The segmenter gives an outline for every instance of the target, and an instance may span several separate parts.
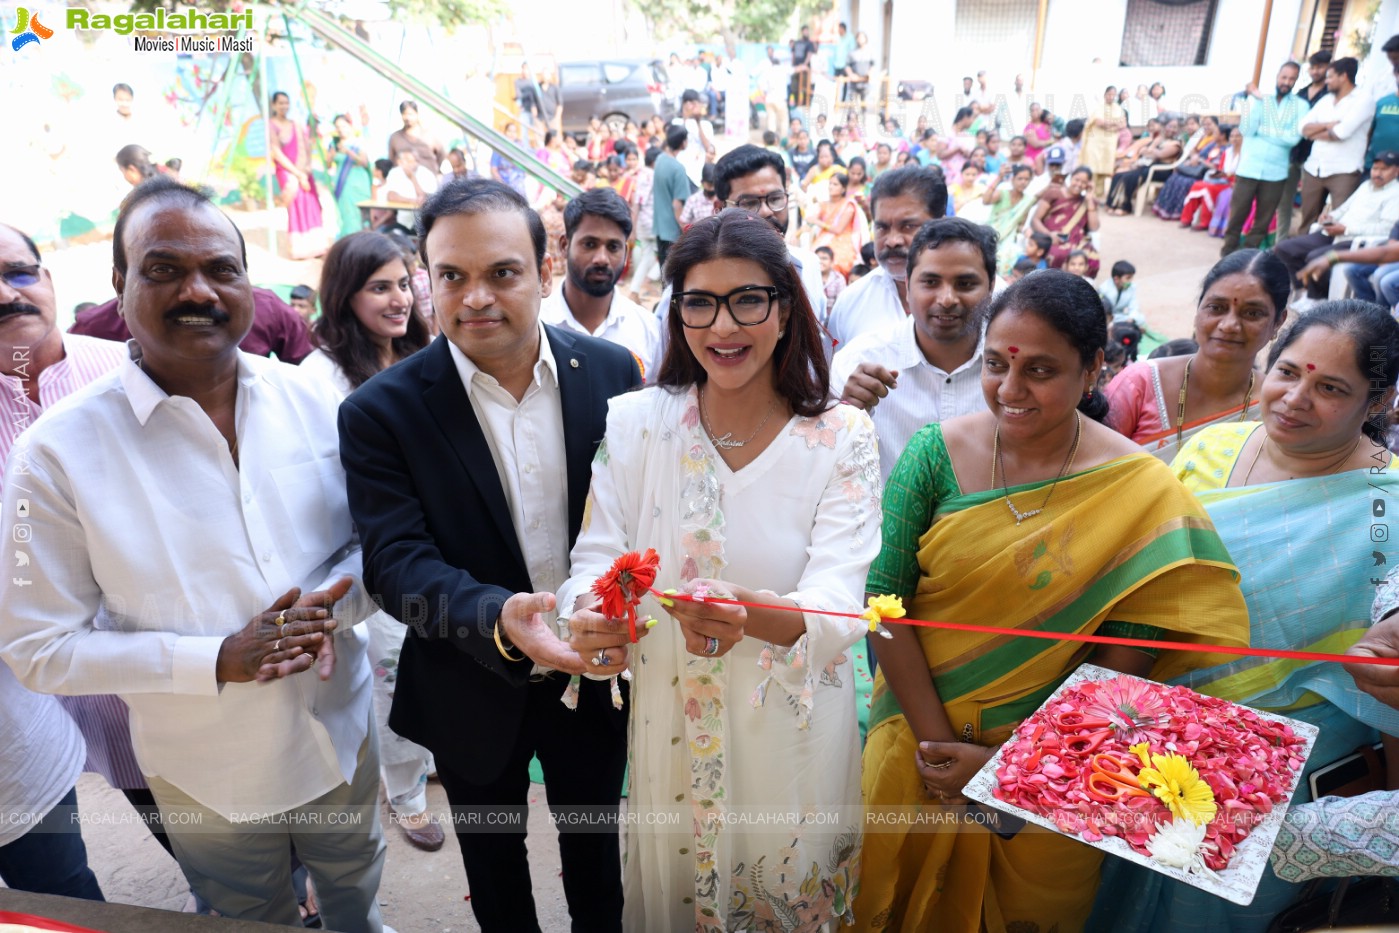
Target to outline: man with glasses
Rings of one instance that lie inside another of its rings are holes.
[[[719,159],[715,166],[714,190],[716,212],[730,207],[745,210],[769,222],[785,238],[788,227],[789,211],[786,166],[780,155],[758,146],[749,144],[738,147]],[[824,330],[827,314],[826,297],[818,258],[811,251],[788,244],[788,251],[817,320]],[[660,318],[663,347],[670,335],[665,323],[670,308],[671,286],[668,281],[656,310]],[[830,338],[822,332],[828,361],[832,354]]]

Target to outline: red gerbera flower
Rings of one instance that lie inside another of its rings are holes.
[[[636,640],[635,632],[636,606],[654,583],[659,565],[659,558],[654,549],[649,548],[642,554],[634,551],[625,553],[619,556],[608,571],[593,584],[591,591],[601,599],[600,612],[609,619],[627,619],[632,629],[632,641]]]

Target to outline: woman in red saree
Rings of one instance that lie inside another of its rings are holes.
[[[1062,185],[1051,185],[1039,194],[1039,201],[1031,217],[1032,228],[1036,232],[1051,236],[1052,244],[1048,253],[1048,260],[1050,268],[1062,268],[1069,255],[1075,251],[1083,251],[1089,260],[1088,276],[1096,277],[1099,266],[1099,255],[1088,235],[1099,228],[1097,201],[1092,192],[1092,170],[1080,165]]]

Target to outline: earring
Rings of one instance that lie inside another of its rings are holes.
[[[778,338],[780,339],[785,336],[785,328],[780,330],[779,329]]]

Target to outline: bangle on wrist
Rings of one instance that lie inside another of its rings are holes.
[[[493,629],[493,638],[496,646],[499,652],[506,660],[513,661],[522,661],[523,657],[514,657],[508,653],[508,649],[503,642],[499,628],[499,619],[497,619]]]
[[[1325,258],[1329,267],[1333,267],[1340,262],[1340,257],[1336,250],[1332,250],[1326,254]]]

